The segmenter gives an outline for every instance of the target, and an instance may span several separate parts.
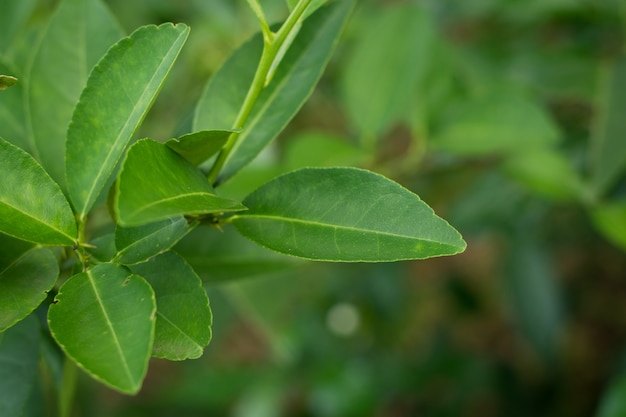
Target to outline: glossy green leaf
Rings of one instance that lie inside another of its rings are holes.
[[[289,255],[316,260],[354,262],[358,261],[373,262],[431,258],[435,256],[450,255],[462,252],[467,247],[460,234],[444,220],[436,216],[431,208],[416,195],[394,182],[380,175],[364,170],[353,168],[305,168],[278,177],[249,195],[243,202],[250,210],[233,217],[232,222],[242,235],[267,248]]]
[[[512,92],[495,92],[459,103],[445,116],[442,128],[434,136],[432,142],[433,147],[462,155],[506,154],[512,154],[540,149],[556,143],[560,138],[559,130],[546,111],[537,103],[521,94]]]
[[[375,138],[381,134],[406,113],[419,82],[426,76],[434,50],[434,29],[428,12],[422,7],[410,4],[381,8],[363,24],[355,35],[357,40],[342,73],[342,93],[348,115],[353,124],[364,137]]]
[[[160,26],[147,26],[139,29],[113,46],[92,71],[73,115],[68,132],[66,155],[67,184],[70,196],[80,218],[84,218],[96,201],[109,181],[128,144],[153,102],[188,36],[189,28],[185,25],[164,24]]]
[[[68,356],[93,377],[122,392],[135,393],[139,390],[146,372],[153,342],[156,306],[154,292],[145,280],[122,267],[110,264],[100,264],[87,271],[73,276],[61,287],[54,303],[49,308],[48,319],[52,335]]]
[[[626,252],[626,201],[619,201],[604,204],[592,209],[591,216],[597,230],[604,235],[606,239],[622,249]]]
[[[203,227],[198,227],[178,243],[175,247],[175,251],[185,258],[201,278],[205,284],[214,284],[283,272],[292,270],[302,265],[302,260],[277,253],[264,248],[244,238],[231,227],[227,227],[221,232],[215,228]]]
[[[119,223],[126,226],[140,225],[186,214],[204,214],[237,211],[245,209],[239,202],[218,197],[202,173],[196,167],[165,145],[145,138],[137,142],[129,150],[118,180],[115,205]]]
[[[624,115],[626,111],[626,97],[621,93],[626,87],[626,55],[619,58],[607,72],[601,90],[602,96],[599,105],[599,115],[592,141],[592,153],[593,173],[592,180],[598,194],[603,193],[608,187],[612,186],[619,176],[626,168],[626,142],[623,137],[626,130],[626,119]]]
[[[172,252],[166,252],[146,262],[133,266],[132,270],[146,279],[154,290],[156,296],[157,310],[154,346],[152,354],[156,357],[174,360],[194,359],[201,356],[205,347],[211,339],[212,314],[209,305],[209,299],[200,279],[189,265],[178,255]]]
[[[35,316],[30,316],[4,333],[0,335],[0,416],[22,416],[28,402],[35,400],[31,396],[36,381],[39,362],[39,353],[40,327]]]
[[[23,97],[24,93],[24,86],[21,82],[2,92],[0,100],[0,136],[25,150],[30,151],[31,149],[26,128]],[[14,73],[12,68],[0,62],[0,73]]]
[[[35,247],[34,244],[12,238],[0,233],[0,289],[0,333],[27,316],[46,299],[46,294],[54,285],[59,275],[59,269],[57,259],[49,249],[45,248]]]
[[[18,238],[46,245],[71,245],[75,243],[77,233],[75,220],[71,209],[60,188],[34,159],[25,151],[7,142],[0,138],[0,154],[4,160],[0,167],[0,227],[0,231]]]
[[[191,229],[187,221],[184,217],[177,217],[157,222],[135,227],[127,227],[117,226],[115,233],[115,245],[117,252],[112,262],[129,265],[145,261],[152,257],[164,252],[169,249],[188,233]]]
[[[233,130],[205,130],[184,135],[179,138],[168,140],[165,144],[173,150],[195,165],[199,165],[217,153],[224,146]]]
[[[218,181],[222,182],[236,173],[258,155],[283,129],[311,94],[325,67],[336,44],[340,33],[353,5],[352,0],[340,0],[320,9],[306,20],[274,74],[271,82],[261,93],[239,138],[238,145],[228,159]],[[209,82],[197,107],[194,122],[194,130],[231,128],[243,102],[261,54],[262,46],[262,37],[258,35],[235,52]]]
[[[101,0],[62,0],[43,34],[34,56],[28,81],[27,98],[31,129],[38,159],[55,181],[65,188],[65,145],[69,122],[91,70],[112,44],[118,41],[124,34],[115,18]]]

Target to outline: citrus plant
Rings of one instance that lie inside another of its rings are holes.
[[[279,135],[311,94],[331,56],[355,1],[289,1],[290,13],[282,25],[270,26],[258,1],[247,1],[261,25],[261,32],[237,49],[209,81],[196,107],[191,132],[168,140],[136,139],[136,133],[158,95],[191,31],[185,23],[143,26],[125,38],[117,22],[100,0],[62,0],[31,51],[18,40],[35,36],[19,32],[19,24],[35,1],[5,1],[2,20],[10,19],[15,24],[2,26],[3,43],[14,46],[0,56],[0,112],[0,176],[0,393],[0,415],[28,415],[38,392],[38,358],[43,357],[57,389],[60,415],[68,415],[77,365],[92,377],[120,392],[134,394],[140,390],[151,357],[178,360],[198,358],[211,339],[212,315],[203,282],[218,274],[224,279],[234,279],[261,270],[291,266],[294,259],[336,262],[388,262],[458,254],[466,248],[462,236],[415,194],[390,179],[368,170],[347,167],[301,168],[277,176],[238,199],[220,194],[220,188],[251,162]],[[242,252],[253,246],[260,260],[251,271],[228,265],[225,249]]]

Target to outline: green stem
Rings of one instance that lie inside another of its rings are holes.
[[[263,12],[256,0],[248,0],[249,4],[261,22],[262,29],[264,34],[264,42],[263,51],[253,79],[238,115],[233,125],[233,130],[238,130],[237,132],[233,132],[219,154],[208,175],[209,182],[215,185],[218,176],[236,146],[242,130],[260,94],[266,86],[266,81],[281,48],[311,2],[311,0],[300,0],[278,31],[273,35],[269,28],[265,29],[264,25],[267,26]]]
[[[77,366],[66,356],[63,368],[62,383],[59,395],[59,417],[70,417],[72,410],[74,401],[77,373]]]

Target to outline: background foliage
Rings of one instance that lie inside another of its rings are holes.
[[[361,0],[325,74],[312,97],[275,145],[223,189],[233,197],[283,171],[304,166],[354,165],[379,171],[412,189],[461,232],[469,244],[466,253],[452,258],[373,265],[284,264],[285,260],[260,259],[226,231],[244,280],[216,285],[227,277],[220,275],[220,259],[190,259],[190,263],[210,265],[215,275],[205,278],[214,315],[213,340],[200,360],[175,363],[153,360],[142,392],[135,398],[124,397],[81,377],[76,415],[103,416],[310,416],[619,416],[626,407],[623,367],[626,326],[624,302],[626,270],[626,152],[623,86],[625,82],[623,2],[580,0],[383,1]],[[190,131],[195,106],[204,85],[231,51],[256,31],[256,21],[244,1],[109,0],[108,4],[127,34],[144,23],[185,22],[192,28],[188,43],[138,136],[165,140]],[[32,40],[55,4],[51,1],[24,1],[24,26],[14,39],[0,39],[2,45]],[[285,17],[284,0],[262,1],[272,22]],[[35,338],[26,320],[11,338]],[[197,244],[193,233],[178,244],[189,254]],[[21,59],[3,53],[0,57],[7,66]]]

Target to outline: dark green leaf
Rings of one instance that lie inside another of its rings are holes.
[[[186,214],[205,214],[238,211],[246,209],[238,202],[218,197],[204,176],[196,167],[165,145],[145,138],[137,142],[129,150],[118,180],[115,206],[117,211],[119,223],[126,226],[140,225]]]
[[[32,315],[17,325],[0,335],[0,416],[22,416],[28,401],[35,401],[31,396],[32,391],[35,384],[39,362],[39,343],[40,327],[36,318]]]
[[[0,227],[0,231],[18,238],[46,245],[71,245],[75,243],[77,232],[76,225],[72,211],[60,188],[34,159],[25,151],[7,142],[0,138],[0,154],[4,160],[0,167]]]
[[[172,252],[166,252],[144,263],[133,266],[132,270],[146,279],[154,290],[156,296],[157,314],[154,345],[152,354],[156,357],[172,360],[180,360],[197,358],[201,356],[205,347],[211,339],[211,329],[212,317],[208,297],[200,279],[187,263],[178,255]]]
[[[188,36],[189,28],[185,25],[164,24],[158,27],[148,26],[138,29],[129,37],[125,38],[112,47],[90,74],[86,87],[74,112],[68,132],[66,155],[66,165],[69,194],[80,218],[84,218],[96,201],[109,181],[128,144],[153,102]]]
[[[49,249],[36,247],[32,244],[0,234],[0,294],[0,333],[27,316],[46,298],[46,294],[54,285],[59,275],[59,271],[57,259]]]
[[[436,216],[431,208],[416,195],[394,182],[378,174],[355,168],[311,168],[296,171],[280,176],[258,189],[243,201],[250,211],[232,217],[232,222],[241,234],[263,246],[284,254],[316,260],[352,262],[360,261],[373,262],[428,258],[436,256],[450,255],[462,252],[466,245],[459,233],[444,220]]]
[[[134,394],[139,390],[146,372],[153,342],[156,306],[154,293],[149,284],[142,278],[129,272],[125,268],[110,264],[100,264],[87,271],[73,276],[61,287],[54,303],[49,308],[48,317],[51,333],[67,355],[92,376],[106,384],[122,392]]]
[[[336,44],[340,33],[353,5],[352,0],[341,0],[333,3],[319,10],[306,20],[277,69],[270,83],[261,93],[239,138],[238,145],[228,159],[219,180],[222,182],[236,173],[258,155],[283,129],[311,94],[325,67]],[[254,74],[254,70],[261,56],[262,40],[260,34],[236,51],[209,82],[197,107],[194,122],[194,130],[231,128],[241,107]]]
[[[205,130],[184,135],[177,139],[171,139],[165,143],[169,147],[185,158],[194,165],[198,165],[205,161],[218,152],[224,146],[233,130]]]
[[[115,233],[115,245],[117,252],[112,262],[129,265],[145,261],[152,257],[164,252],[169,249],[188,233],[191,229],[187,221],[184,217],[177,217],[158,222],[136,227],[127,227],[117,226]]]
[[[361,27],[361,31],[356,33],[358,39],[350,56],[345,65],[341,85],[347,112],[353,124],[364,137],[376,138],[406,113],[418,84],[426,75],[433,56],[435,32],[428,12],[415,5],[403,5],[381,8]]]
[[[117,252],[115,244],[115,238],[114,233],[107,233],[92,240],[86,248],[89,254],[97,260],[101,262],[108,262],[115,256]]]
[[[62,0],[43,34],[35,53],[28,82],[27,99],[32,133],[38,159],[55,181],[65,188],[65,146],[68,127],[72,114],[92,68],[112,44],[118,41],[124,34],[115,18],[101,0]]]
[[[185,258],[206,284],[213,284],[293,270],[303,264],[301,260],[274,252],[259,246],[238,234],[233,228],[227,227],[221,232],[214,228],[204,227],[198,227],[178,243],[175,250]]]
[[[602,193],[615,182],[619,175],[626,167],[626,142],[623,135],[626,130],[626,119],[624,115],[626,111],[626,96],[621,93],[626,87],[626,56],[621,56],[608,71],[602,90],[602,100],[599,104],[599,113],[598,122],[592,139],[593,184],[598,194]]]

